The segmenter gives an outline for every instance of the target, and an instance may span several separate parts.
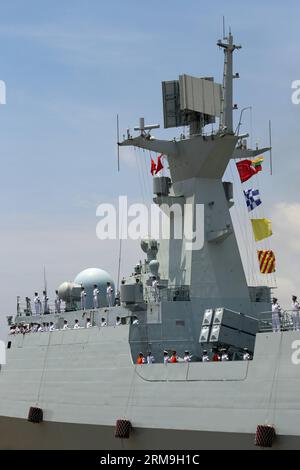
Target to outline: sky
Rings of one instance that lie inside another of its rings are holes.
[[[116,278],[118,263],[118,242],[101,241],[96,238],[96,208],[99,203],[113,201],[121,194],[127,194],[131,200],[151,200],[148,153],[121,150],[121,172],[117,173],[116,154],[116,114],[119,113],[121,131],[138,124],[138,118],[144,115],[147,122],[163,123],[160,81],[177,79],[182,73],[199,76],[214,76],[217,83],[222,81],[223,55],[216,46],[216,42],[222,35],[222,16],[226,15],[226,25],[231,27],[236,43],[242,44],[242,49],[235,54],[234,68],[241,78],[235,81],[234,100],[240,108],[252,105],[252,119],[249,112],[244,114],[242,132],[252,131],[251,141],[262,146],[268,145],[268,120],[272,119],[273,143],[273,173],[271,177],[267,160],[259,180],[263,203],[263,215],[272,219],[274,235],[268,242],[276,254],[277,264],[276,280],[278,297],[283,305],[288,307],[292,293],[300,294],[298,270],[300,250],[299,145],[299,127],[300,107],[291,102],[292,82],[300,78],[299,54],[300,44],[300,31],[298,23],[300,4],[296,1],[252,1],[247,3],[236,1],[203,2],[192,0],[136,1],[54,0],[2,0],[0,20],[0,79],[6,83],[6,105],[0,105],[0,194],[1,198],[0,291],[0,325],[4,325],[5,316],[15,312],[16,296],[33,296],[33,291],[43,289],[43,271],[46,266],[49,297],[61,282],[72,279],[85,267],[102,267]],[[235,186],[236,207],[233,213],[248,278],[255,278],[255,246],[248,236],[243,238],[242,233],[248,223],[244,209],[238,209],[238,201],[243,204],[241,184]],[[123,247],[121,275],[129,274],[141,255],[135,242],[126,242]],[[173,137],[178,131],[160,129],[154,135]],[[225,176],[238,182],[234,168]]]

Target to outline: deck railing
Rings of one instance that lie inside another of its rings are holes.
[[[189,286],[181,285],[179,286],[174,286],[166,288],[159,287],[157,288],[150,286],[146,287],[144,292],[145,294],[145,298],[146,302],[171,301],[190,301],[190,295]]]
[[[282,311],[279,316],[280,320],[280,330],[283,331],[290,331],[294,329],[293,315],[293,311],[291,310],[282,310]],[[266,312],[262,312],[262,316],[259,320],[259,332],[266,332],[274,330],[273,329],[272,318],[272,314],[271,310]]]
[[[31,302],[30,305],[25,302],[18,302],[17,305],[17,316],[20,317],[24,317],[34,315],[36,315],[34,304],[35,303]],[[64,313],[65,311],[65,306],[64,302],[61,302],[60,311],[61,312],[56,311],[55,303],[52,303],[48,302],[48,306],[47,313],[43,312],[43,305],[41,302],[41,315],[50,314],[60,313]]]

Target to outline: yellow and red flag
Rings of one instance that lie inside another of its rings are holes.
[[[275,272],[275,256],[273,251],[271,250],[257,250],[259,263],[260,267],[260,272],[264,274],[269,274]]]

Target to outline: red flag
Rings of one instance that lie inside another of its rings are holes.
[[[236,164],[240,177],[242,183],[246,181],[252,177],[255,174],[262,170],[261,164],[255,167],[252,161],[250,160],[242,160]]]
[[[154,175],[155,171],[156,173],[157,168],[155,162],[152,158],[151,156],[151,170],[150,170],[152,175]]]
[[[161,161],[162,155],[158,156],[156,169],[155,174],[156,174],[164,168]]]

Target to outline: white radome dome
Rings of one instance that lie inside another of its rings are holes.
[[[100,306],[103,307],[107,306],[106,294],[107,284],[109,281],[115,292],[114,282],[109,273],[99,268],[87,268],[79,273],[74,279],[74,283],[81,285],[85,288],[87,295],[86,300],[86,304],[87,308],[93,308],[93,293],[94,285],[96,285],[100,292],[99,301],[100,299]]]

